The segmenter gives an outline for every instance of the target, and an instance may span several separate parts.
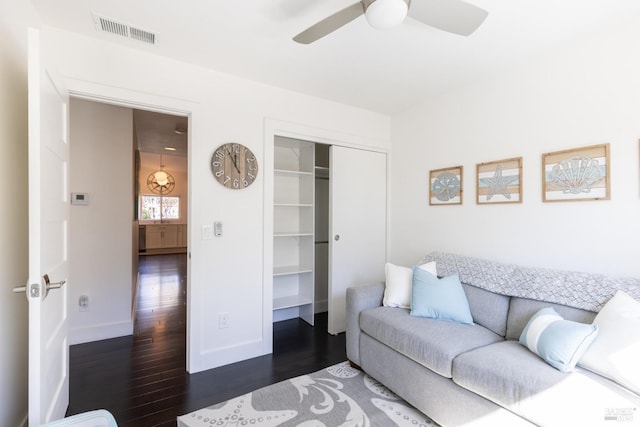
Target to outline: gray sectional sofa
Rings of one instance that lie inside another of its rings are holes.
[[[634,279],[618,280],[595,275],[519,267],[451,254],[431,253],[420,262],[436,261],[439,275],[459,274],[474,321],[473,325],[410,316],[409,309],[382,307],[385,284],[381,283],[351,288],[347,290],[347,355],[349,360],[443,426],[513,426],[526,425],[555,426],[640,425],[640,396],[612,381],[579,367],[574,372],[564,373],[556,370],[517,341],[531,316],[543,307],[552,307],[566,319],[590,324],[598,310],[617,289],[624,289],[637,298],[640,292],[640,283]]]

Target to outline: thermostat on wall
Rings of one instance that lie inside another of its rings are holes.
[[[85,206],[89,204],[89,197],[88,193],[72,193],[71,196],[71,204],[74,205],[81,205]]]

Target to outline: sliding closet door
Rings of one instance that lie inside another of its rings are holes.
[[[329,310],[328,333],[336,334],[346,330],[346,314],[345,309],[346,291],[348,287],[384,280],[384,266],[386,255],[386,154],[378,152],[335,146],[330,147],[330,197],[329,280],[328,306]]]

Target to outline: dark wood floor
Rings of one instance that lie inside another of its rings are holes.
[[[273,383],[315,371],[345,360],[345,335],[332,336],[327,334],[327,313],[316,316],[316,326],[312,327],[298,319],[274,323],[274,354],[191,375],[185,371],[186,267],[186,254],[140,257],[140,284],[134,335],[90,343],[70,346],[70,401],[67,416],[94,409],[104,408],[112,412],[120,427],[176,426],[176,416],[223,401]]]

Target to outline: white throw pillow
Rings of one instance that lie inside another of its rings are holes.
[[[640,303],[624,292],[619,291],[609,300],[596,316],[593,323],[599,327],[598,335],[581,359],[578,365],[609,378],[640,395]]]
[[[404,267],[395,265],[390,263],[385,263],[385,269],[386,285],[383,300],[383,305],[389,307],[411,308],[411,298],[412,290],[413,272],[411,268]],[[436,261],[423,264],[418,267],[425,271],[437,276]]]

